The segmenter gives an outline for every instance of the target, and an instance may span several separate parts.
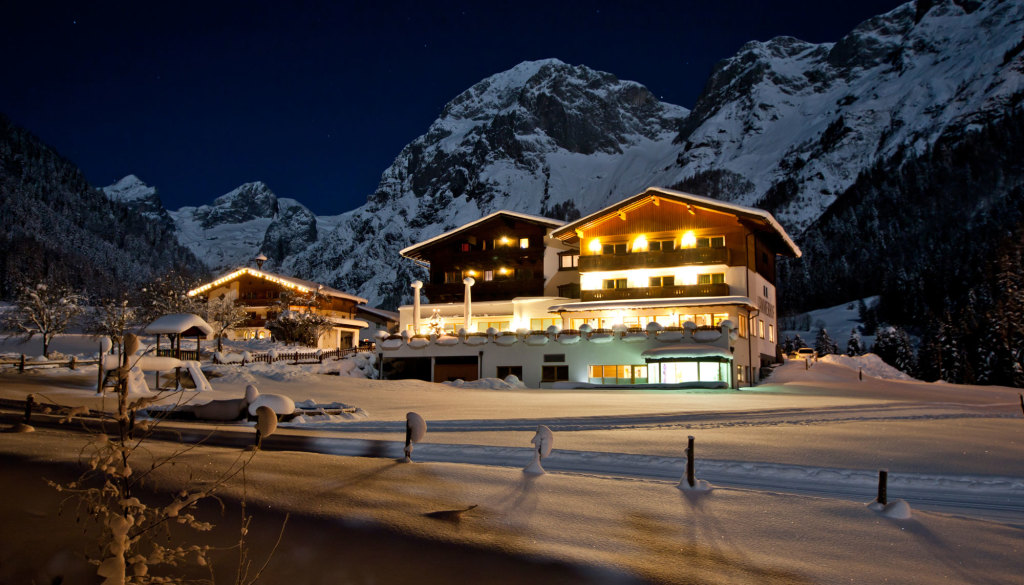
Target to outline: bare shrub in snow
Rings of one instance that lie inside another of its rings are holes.
[[[49,358],[49,346],[54,336],[64,332],[72,319],[83,312],[82,305],[83,297],[66,286],[49,283],[40,283],[33,285],[26,284],[19,287],[14,302],[16,308],[5,321],[5,327],[13,332],[11,337],[21,337],[28,340],[39,334],[42,339],[44,356]]]

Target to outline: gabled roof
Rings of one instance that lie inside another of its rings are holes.
[[[195,314],[185,313],[175,313],[161,316],[145,327],[144,332],[151,334],[181,334],[194,335],[201,332],[204,336],[210,336],[213,332],[213,328],[204,320]]]
[[[734,215],[750,224],[759,225],[766,231],[775,236],[785,251],[780,248],[779,253],[800,257],[802,252],[782,227],[769,212],[755,208],[726,202],[711,198],[658,187],[650,187],[643,192],[581,218],[554,231],[552,236],[566,242],[577,237],[576,230],[584,230],[600,222],[609,215],[626,212],[646,204],[653,199],[666,199],[717,212]]]
[[[504,210],[500,210],[486,216],[449,231],[402,249],[399,254],[422,264],[427,264],[421,253],[424,249],[444,240],[452,238],[478,225],[500,216],[505,216],[550,227],[558,227],[564,225],[564,221],[538,216]]]
[[[332,297],[351,300],[357,303],[366,303],[367,299],[355,296],[315,282],[287,276],[280,275],[248,267],[239,267],[210,282],[209,282],[187,292],[188,296],[193,296],[200,294],[244,275],[248,275],[267,280],[302,293],[316,293]]]

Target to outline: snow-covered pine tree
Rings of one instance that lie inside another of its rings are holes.
[[[865,349],[861,337],[856,328],[851,329],[851,330],[847,345],[847,355],[854,356],[858,356],[865,353]]]
[[[799,349],[804,347],[808,347],[806,343],[798,333],[795,337],[793,343],[794,350]]]
[[[818,355],[819,356],[823,356],[838,353],[838,347],[835,341],[831,337],[825,328],[823,327],[818,329],[814,348]]]
[[[914,371],[915,358],[908,334],[901,328],[897,326],[880,326],[872,351],[888,364],[904,372],[910,373]]]

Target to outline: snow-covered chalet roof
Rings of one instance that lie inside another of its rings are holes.
[[[685,360],[718,359],[732,360],[733,356],[727,348],[701,344],[679,344],[663,347],[659,347],[646,350],[640,355],[646,360]]]
[[[207,322],[197,315],[188,313],[177,313],[160,316],[144,328],[144,332],[151,334],[172,334],[179,335],[188,332],[194,328],[196,332],[200,332],[207,336],[213,334],[213,329]],[[190,335],[195,332],[189,332]]]
[[[571,312],[599,310],[637,309],[683,307],[704,306],[739,305],[756,309],[757,307],[748,297],[738,296],[722,296],[718,297],[689,297],[626,299],[603,301],[573,302],[548,307],[549,312]]]
[[[659,187],[650,187],[643,192],[574,221],[555,230],[551,235],[563,241],[569,241],[577,237],[576,229],[582,230],[598,222],[610,214],[623,212],[647,203],[647,199],[656,198],[668,199],[710,210],[734,215],[741,219],[763,226],[765,230],[776,238],[781,246],[779,253],[787,253],[794,257],[800,257],[803,253],[782,227],[769,212],[759,209],[722,201],[715,199]]]
[[[355,301],[357,303],[367,303],[367,299],[346,293],[319,283],[297,278],[275,274],[249,267],[239,267],[213,281],[209,282],[189,291],[187,296],[195,296],[222,285],[246,274],[267,280],[302,293],[309,293],[316,292],[323,295]]]
[[[425,263],[420,252],[438,242],[455,236],[478,225],[497,217],[502,216],[510,217],[555,228],[564,225],[564,221],[506,210],[500,210],[486,216],[413,245],[407,247],[399,251],[400,255],[418,262]]]

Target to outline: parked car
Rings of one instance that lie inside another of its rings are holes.
[[[806,347],[798,349],[790,355],[792,359],[817,358],[817,353],[814,349]]]

